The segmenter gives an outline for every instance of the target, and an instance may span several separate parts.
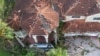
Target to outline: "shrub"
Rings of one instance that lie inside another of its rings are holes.
[[[4,22],[0,19],[0,37],[3,37],[8,39],[12,39],[14,37],[13,34],[13,29],[6,25],[8,24]]]
[[[14,3],[15,0],[0,0],[0,18],[4,19],[5,18],[6,18],[10,15],[12,10],[14,6],[15,1]]]
[[[35,53],[33,51],[29,51],[25,56],[35,56]]]
[[[67,51],[62,48],[58,48],[56,49],[52,49],[46,53],[47,55],[48,56],[69,56],[67,52]]]

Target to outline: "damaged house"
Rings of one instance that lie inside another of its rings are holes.
[[[31,47],[31,44],[38,43],[49,43],[55,39],[51,36],[50,37],[50,33],[55,32],[56,34],[56,29],[59,25],[59,15],[52,7],[51,3],[50,2],[52,1],[48,0],[16,0],[15,6],[13,10],[12,15],[9,19],[8,21],[10,26],[15,30],[15,33],[16,37],[23,38],[25,42],[26,41]]]
[[[61,21],[65,22],[63,28],[64,37],[65,36],[84,36],[82,35],[87,36],[98,36],[99,38],[100,34],[100,3],[99,5],[100,1],[98,0],[74,0],[76,1],[72,3],[68,3],[72,5],[69,7],[64,7],[67,8],[65,14],[64,13],[65,18],[66,19]]]

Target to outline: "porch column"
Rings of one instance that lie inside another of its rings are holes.
[[[44,37],[47,44],[49,42],[48,39],[49,38],[48,35],[44,35]]]
[[[35,43],[38,43],[37,36],[38,35],[32,35],[33,40],[34,38]]]
[[[57,35],[57,29],[54,29],[54,34],[55,44],[57,45],[58,36]]]

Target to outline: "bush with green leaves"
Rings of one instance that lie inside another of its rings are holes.
[[[3,22],[0,18],[0,37],[3,37],[9,39],[13,39],[14,38],[13,33],[14,35],[13,30],[13,29],[8,26],[6,22]]]
[[[30,51],[24,56],[35,56],[35,55],[34,51]]]
[[[34,48],[28,48],[27,50],[27,54],[24,56],[45,56],[45,51],[36,47],[32,47]]]
[[[10,49],[11,46],[12,48],[11,44],[12,46],[12,42],[10,40],[14,38],[13,31],[13,29],[6,25],[8,24],[0,19],[0,56],[10,56],[13,55],[5,50]],[[8,47],[10,48],[7,48]],[[3,53],[4,53],[4,54],[3,55]],[[6,54],[7,54],[8,55],[6,55]]]
[[[52,49],[45,54],[48,56],[69,56],[66,50],[62,48],[58,47],[60,48],[54,49]]]
[[[3,18],[7,18],[10,14],[14,6],[15,0],[0,0],[0,18],[5,19]]]

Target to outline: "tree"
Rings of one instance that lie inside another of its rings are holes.
[[[10,14],[14,6],[14,1],[16,0],[0,0],[0,18],[4,19],[7,18]]]
[[[6,25],[8,24],[4,22],[0,19],[0,37],[3,37],[8,39],[12,39],[13,37],[13,29]]]

